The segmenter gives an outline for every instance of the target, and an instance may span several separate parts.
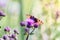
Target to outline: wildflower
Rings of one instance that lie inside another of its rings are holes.
[[[20,24],[21,26],[25,26],[25,22],[21,22]]]
[[[27,22],[27,27],[30,28],[31,28],[32,24],[31,26],[31,22]]]
[[[10,28],[8,27],[7,26],[4,30],[4,31],[9,32],[10,32]]]
[[[12,34],[11,37],[12,38],[16,38],[16,34]]]
[[[19,34],[17,30],[15,28],[14,33],[15,33]]]
[[[5,40],[7,40],[8,36],[6,35],[4,35],[3,38]]]
[[[38,24],[36,22],[34,25],[34,28],[38,28]]]
[[[26,22],[30,22],[32,24],[35,22],[31,19],[26,19]]]
[[[5,14],[2,14],[4,13],[0,11],[0,16],[5,16]]]
[[[0,13],[0,19],[1,21],[2,17],[6,16],[5,15],[1,10]]]
[[[10,40],[14,40],[14,38],[10,38]]]
[[[25,28],[25,32],[29,33],[29,28]]]
[[[36,27],[37,29],[39,25],[43,24],[43,22],[42,21],[38,19],[33,16],[29,15],[27,15],[28,18],[24,21],[26,22],[22,24],[24,24],[25,27],[26,25],[25,30],[26,34],[27,32],[27,36],[26,40],[28,40],[29,34],[30,36],[35,29]],[[32,28],[31,34],[30,32],[30,28]],[[22,26],[21,23],[20,25]]]

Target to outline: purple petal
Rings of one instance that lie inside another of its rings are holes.
[[[26,22],[31,22],[32,25],[33,23],[35,22],[31,19],[26,19]]]
[[[5,16],[5,15],[1,10],[0,12],[0,16]]]
[[[12,34],[11,37],[12,38],[16,38],[16,34]]]
[[[31,22],[27,22],[27,25],[25,25],[29,28],[33,27],[32,26],[32,23]]]
[[[36,22],[34,25],[34,28],[38,28],[38,24]]]
[[[15,28],[14,33],[15,33],[19,34],[17,30]]]
[[[25,28],[25,32],[28,32],[29,34],[29,28]]]
[[[25,22],[21,22],[20,24],[21,26],[25,26]]]
[[[7,27],[3,30],[9,32],[10,32],[10,27]]]
[[[6,35],[4,35],[3,38],[5,40],[9,37]]]

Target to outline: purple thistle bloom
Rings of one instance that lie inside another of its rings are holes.
[[[31,22],[27,22],[27,27],[30,28],[32,27]]]
[[[38,28],[38,24],[36,22],[34,25],[34,28]]]
[[[10,40],[14,40],[14,38],[10,38]]]
[[[11,37],[12,38],[16,38],[16,34],[12,34]]]
[[[4,35],[3,38],[5,40],[7,40],[8,36],[6,35]]]
[[[21,22],[20,24],[21,26],[25,26],[25,22]]]
[[[29,28],[31,28],[33,26],[34,22],[32,19],[27,19],[26,22],[27,24],[25,25]]]
[[[17,30],[15,28],[14,33],[15,33],[19,34]]]
[[[6,16],[5,15],[1,10],[0,13],[0,19],[1,21],[2,17]]]
[[[28,32],[29,34],[29,28],[25,28],[25,32]]]
[[[4,18],[5,14],[1,11],[0,12],[0,16],[3,16]]]
[[[7,26],[4,30],[4,31],[9,32],[10,32],[10,28],[8,27]]]
[[[26,22],[30,22],[32,24],[35,22],[31,19],[26,19]]]

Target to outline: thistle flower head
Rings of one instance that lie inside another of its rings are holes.
[[[9,32],[10,32],[10,27],[6,27],[4,30],[4,31]]]
[[[11,37],[12,38],[16,38],[16,34],[12,34]]]
[[[15,28],[14,33],[19,34],[17,30]]]
[[[25,22],[20,22],[21,27],[22,26],[25,26]]]
[[[38,28],[39,24],[38,26],[38,23],[35,23],[34,26],[34,28]]]
[[[1,10],[0,13],[0,19],[1,21],[2,17],[6,16],[5,15]]]
[[[29,15],[27,15],[27,20],[26,18],[25,23],[22,24],[25,26],[25,35],[27,33],[28,36],[27,36],[26,40],[28,40],[29,35],[32,35],[34,30],[36,29],[34,28],[38,28],[39,24],[40,25],[44,23],[42,21],[38,19],[33,16]],[[33,31],[30,30],[31,28],[32,30]],[[21,23],[20,25],[22,26]]]
[[[33,27],[32,26],[31,22],[27,22],[27,27],[29,28]]]
[[[6,15],[4,13],[0,11],[0,16],[4,17]]]
[[[7,40],[8,36],[6,35],[4,35],[3,38],[5,40]]]
[[[27,20],[26,18],[26,22],[30,22],[32,25],[34,22],[34,20],[28,18]]]
[[[25,32],[29,33],[29,28],[25,28]]]

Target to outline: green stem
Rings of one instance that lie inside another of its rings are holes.
[[[34,32],[35,28],[31,31],[30,35],[32,32]]]
[[[29,36],[29,35],[34,32],[35,28],[31,31],[31,33],[28,33],[26,40],[28,40]]]
[[[23,7],[22,0],[19,0],[20,6],[20,11],[19,18],[19,22],[23,21]],[[22,36],[18,39],[21,40],[19,39],[24,40],[24,35],[23,34],[24,30],[21,26],[19,30],[20,30],[20,36]]]

